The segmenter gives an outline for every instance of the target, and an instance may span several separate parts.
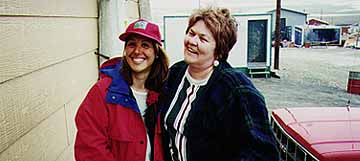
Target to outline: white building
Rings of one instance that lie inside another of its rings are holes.
[[[261,13],[259,14],[234,14],[238,24],[238,39],[236,43],[231,51],[229,56],[228,61],[232,66],[237,68],[247,73],[251,76],[254,74],[264,74],[268,77],[270,73],[271,61],[271,33],[272,15],[268,13]],[[188,20],[188,16],[164,16],[164,45],[166,49],[169,54],[170,64],[173,64],[178,61],[183,60],[183,41]]]
[[[307,13],[290,9],[281,8],[280,15],[281,19],[280,20],[280,25],[281,35],[282,39],[286,39],[285,38],[293,42],[295,34],[295,29],[294,27],[298,25],[305,25],[307,21]],[[272,31],[274,34],[275,29],[276,17],[276,10],[272,10],[268,12],[273,15]]]

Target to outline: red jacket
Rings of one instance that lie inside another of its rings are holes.
[[[152,149],[152,158],[156,161],[163,161],[163,155],[161,143],[161,132],[159,124],[155,128],[147,128],[142,118],[138,107],[136,101],[132,95],[128,85],[123,79],[119,71],[121,66],[119,59],[114,59],[107,62],[102,65],[100,79],[90,90],[78,109],[75,120],[78,131],[76,136],[75,145],[75,159],[78,161],[144,161],[146,156],[147,138],[147,129],[154,130],[148,132],[151,142],[155,143],[151,145]],[[155,103],[157,95],[148,94],[147,103],[150,108],[149,103]]]

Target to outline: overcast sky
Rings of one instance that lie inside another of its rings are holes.
[[[152,9],[153,16],[158,16],[155,14],[176,14],[187,13],[193,9],[200,7],[198,6],[205,7],[211,5],[225,7],[230,8],[232,12],[252,12],[265,11],[270,9],[275,9],[276,5],[276,0],[150,0],[150,4]],[[284,8],[295,9],[293,10],[304,11],[310,14],[360,14],[360,0],[282,0],[281,6]]]
[[[242,11],[253,11],[270,8],[275,8],[276,0],[150,0],[151,6],[154,9],[166,10],[177,9],[189,9],[198,8],[199,6],[204,7],[209,5],[213,5],[220,6]],[[330,13],[356,13],[356,12],[360,14],[360,0],[282,0],[281,7],[294,9],[311,13],[320,13],[322,9],[323,14]]]
[[[191,14],[192,10],[201,7],[211,6],[215,6],[226,7],[230,9],[232,13],[242,13],[265,12],[276,8],[276,0],[150,0],[153,21],[162,24],[162,17],[165,15],[187,15]],[[354,14],[359,15],[354,18],[360,19],[360,4],[360,0],[282,0],[281,5],[282,7],[299,11],[304,11],[309,14],[310,17],[314,16],[334,14]]]

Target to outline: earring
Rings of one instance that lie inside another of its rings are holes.
[[[156,55],[155,59],[159,58],[158,57],[158,55]]]
[[[217,67],[219,65],[219,61],[218,60],[214,60],[213,65],[215,67]]]

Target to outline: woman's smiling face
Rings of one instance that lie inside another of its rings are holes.
[[[184,59],[190,66],[194,66],[202,68],[205,68],[212,65],[215,59],[215,52],[216,42],[211,32],[205,24],[203,20],[200,20],[194,24],[189,30],[184,39]]]
[[[151,39],[147,38],[146,37],[134,34],[134,35],[129,36],[129,37],[126,43],[125,49],[126,55],[125,57],[127,62],[132,70],[132,72],[139,73],[149,72],[151,71],[151,67],[155,59],[155,55],[154,44]]]

